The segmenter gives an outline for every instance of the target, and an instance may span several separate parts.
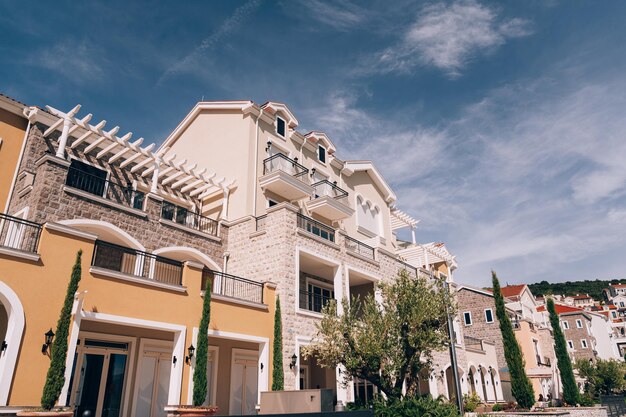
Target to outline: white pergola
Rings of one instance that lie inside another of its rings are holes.
[[[46,111],[56,119],[42,134],[47,137],[57,130],[61,130],[56,153],[57,157],[65,159],[67,150],[76,148],[81,145],[85,146],[84,153],[93,155],[97,160],[104,160],[109,164],[119,162],[120,169],[134,164],[130,169],[131,173],[136,175],[137,182],[154,194],[194,204],[193,199],[202,201],[221,192],[224,198],[222,218],[227,218],[228,196],[235,184],[235,180],[228,180],[213,173],[208,173],[206,168],[199,169],[196,164],[189,163],[186,159],[176,160],[176,154],[163,156],[170,148],[164,148],[157,152],[153,151],[157,145],[153,143],[142,148],[143,138],[131,141],[132,133],[127,133],[118,137],[119,126],[104,131],[106,123],[105,119],[94,125],[90,124],[92,113],[80,118],[76,117],[82,105],[78,105],[66,113],[50,106],[46,106]],[[27,114],[30,121],[36,119],[39,108],[31,108]]]
[[[412,239],[412,243],[416,244],[415,230],[420,220],[415,219],[406,213],[402,211],[396,207],[391,207],[391,230],[394,231],[407,227],[411,228]]]

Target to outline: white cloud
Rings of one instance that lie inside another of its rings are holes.
[[[316,0],[306,0],[297,2],[307,10],[301,17],[307,21],[306,26],[313,26],[316,22],[339,31],[347,31],[364,22],[368,15],[368,11],[348,1],[342,2],[332,2]]]
[[[407,30],[399,43],[384,50],[378,57],[378,62],[374,63],[378,70],[385,72],[408,72],[420,65],[433,66],[442,70],[452,77],[459,76],[463,68],[477,55],[491,51],[501,46],[510,38],[526,36],[530,34],[529,23],[522,19],[501,20],[493,9],[472,0],[464,0],[451,3],[437,3],[424,7],[413,24]]]
[[[41,52],[34,54],[28,59],[27,64],[39,66],[58,74],[77,84],[103,81],[106,76],[106,68],[108,64],[102,52],[95,47],[94,44],[86,40],[78,41],[69,39],[58,43],[49,48],[43,49]]]
[[[218,27],[216,31],[202,41],[193,51],[182,58],[177,62],[166,70],[159,79],[157,84],[161,84],[165,80],[171,76],[193,70],[197,66],[197,61],[209,51],[216,47],[223,38],[237,30],[258,8],[260,4],[260,0],[250,0],[243,5],[239,7]]]

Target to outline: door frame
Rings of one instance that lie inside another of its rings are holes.
[[[142,359],[141,361],[143,352],[146,348],[146,345],[153,346],[164,350],[169,350],[171,357],[175,356],[174,355],[174,343],[171,341],[159,340],[157,339],[141,338],[139,342],[138,352],[137,357],[137,366],[133,376],[133,382],[134,387],[132,399],[132,405],[131,416],[135,416],[136,412],[137,399],[139,387],[137,383],[137,376],[141,374]],[[170,373],[170,378],[172,378],[171,371]]]
[[[299,373],[302,373],[304,376],[305,385],[304,388],[300,388],[300,375],[298,375],[298,389],[301,390],[299,389],[305,390],[310,388],[309,367],[309,365],[304,365],[304,364],[299,366]]]
[[[127,365],[121,404],[120,408],[122,417],[128,416],[128,401],[130,397],[131,384],[127,377],[134,374],[136,338],[132,337],[115,335],[100,333],[81,331],[77,337],[83,342],[75,348],[74,355],[82,355],[87,350],[95,351],[102,350],[106,350],[106,348],[94,348],[85,347],[84,340],[87,338],[94,340],[100,340],[110,342],[128,343],[127,356]],[[82,360],[78,356],[75,368],[70,370],[70,375],[74,374],[73,383],[77,384],[81,382],[76,376],[79,369],[79,362],[82,366]],[[72,391],[70,394],[70,404],[74,405],[76,402],[76,386],[72,386]]]
[[[260,359],[258,350],[254,350],[238,348],[232,348],[231,353],[230,379],[229,400],[229,413],[232,415],[241,415],[239,414],[233,414],[233,403],[232,401],[234,388],[233,383],[233,378],[235,362],[237,355],[250,357],[251,358],[255,358],[256,362],[257,382],[257,397],[255,400],[255,404],[259,403],[258,397],[260,392],[259,381],[259,373],[260,375],[259,367]],[[242,402],[243,404],[243,397]]]

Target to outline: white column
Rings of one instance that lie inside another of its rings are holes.
[[[430,394],[433,398],[437,398],[439,396],[437,380],[436,376],[432,372],[428,379],[429,389]]]
[[[337,313],[342,316],[343,310],[342,300],[344,296],[343,290],[342,279],[342,267],[337,267],[335,271],[334,282],[333,286],[335,294],[335,299],[337,303]],[[349,294],[348,297],[349,299]]]
[[[416,240],[415,227],[412,227],[411,230],[412,238],[412,242],[414,246],[416,244]]]
[[[338,404],[341,401],[345,407],[347,403],[352,401],[351,397],[352,397],[351,393],[353,389],[353,383],[351,382],[344,387],[342,383],[344,377],[343,376],[346,372],[344,367],[340,364],[336,369],[336,382],[337,400]]]
[[[485,389],[487,396],[487,401],[491,402],[495,402],[497,400],[496,399],[494,395],[494,387],[492,386],[491,375],[487,373],[487,374],[483,376],[483,377],[485,381]]]
[[[223,192],[223,201],[222,214],[221,218],[224,220],[228,220],[228,213],[229,193],[229,189],[225,188]]]
[[[476,390],[476,392],[481,400],[483,401],[487,400],[484,397],[483,383],[483,379],[482,372],[481,371],[477,369],[473,376]]]
[[[71,120],[66,116],[63,123],[63,127],[61,135],[59,139],[59,143],[57,151],[56,156],[60,158],[65,158],[65,150],[69,134],[69,130],[71,126]]]
[[[151,188],[150,192],[153,194],[157,194],[158,190],[158,183],[159,169],[161,162],[162,161],[158,158],[157,158],[154,163],[154,170],[152,175]]]

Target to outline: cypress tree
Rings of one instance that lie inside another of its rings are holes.
[[[563,387],[563,401],[568,404],[573,405],[579,403],[579,391],[574,376],[572,364],[569,356],[567,350],[565,338],[561,329],[558,315],[556,312],[553,298],[547,299],[547,305],[550,321],[552,327],[555,346],[555,352],[557,359],[557,363]]]
[[[274,322],[273,360],[272,383],[272,391],[279,391],[284,390],[284,382],[282,344],[282,323],[281,314],[280,299],[277,295]]]
[[[535,401],[534,391],[531,383],[525,372],[525,365],[523,356],[521,350],[514,333],[511,322],[507,314],[503,297],[501,293],[500,285],[496,273],[492,270],[493,292],[496,308],[496,314],[498,318],[503,339],[505,357],[511,378],[511,386],[512,394],[522,408],[530,409],[534,405]]]
[[[68,285],[64,302],[56,328],[55,338],[50,349],[51,359],[41,399],[41,407],[45,410],[51,410],[54,406],[56,401],[61,393],[65,380],[66,360],[68,348],[68,339],[72,308],[75,295],[78,289],[82,271],[81,264],[82,250],[79,250],[76,257],[75,263],[73,266],[70,281]]]
[[[205,402],[207,393],[207,379],[206,375],[207,371],[208,341],[208,327],[210,319],[211,286],[208,284],[204,296],[201,319],[198,332],[198,338],[196,350],[196,360],[193,377],[194,386],[193,387],[193,406],[201,406]]]

